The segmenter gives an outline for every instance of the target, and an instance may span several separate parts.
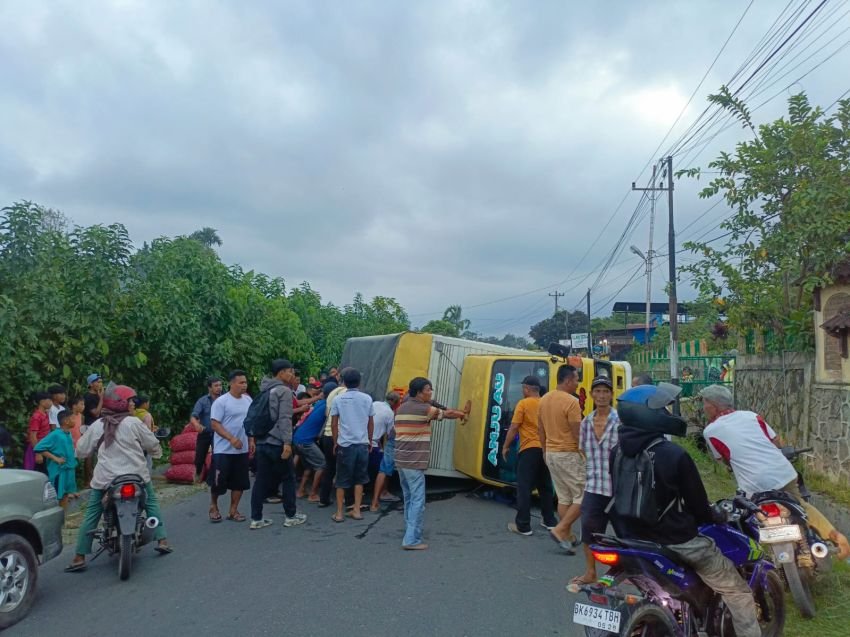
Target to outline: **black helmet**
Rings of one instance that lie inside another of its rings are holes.
[[[683,418],[673,415],[666,407],[674,401],[681,391],[681,387],[667,383],[660,383],[656,385],[643,385],[632,388],[623,393],[617,400],[617,412],[622,425],[649,432],[685,436],[687,431],[687,423]]]

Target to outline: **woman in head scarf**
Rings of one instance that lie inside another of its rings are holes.
[[[151,476],[145,460],[145,451],[155,458],[162,456],[160,443],[153,433],[132,412],[136,392],[130,387],[110,383],[104,395],[101,417],[90,425],[77,444],[76,453],[77,458],[86,458],[96,452],[98,459],[91,482],[91,492],[84,521],[79,530],[75,558],[65,570],[69,572],[86,570],[85,555],[91,552],[93,538],[91,533],[96,529],[103,511],[102,501],[104,492],[115,478],[127,474],[138,474],[145,482],[147,515],[161,520],[154,537],[159,542],[155,548],[161,555],[171,553],[173,549],[168,544],[157,497],[151,482]]]

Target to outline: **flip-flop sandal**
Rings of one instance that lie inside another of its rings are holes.
[[[580,576],[575,576],[570,580],[570,584],[572,584],[580,586],[585,585],[589,585],[595,583],[592,581],[588,582],[583,580]]]
[[[331,517],[332,520],[336,523],[342,523],[344,522],[344,518],[340,518],[335,514],[334,513]]]
[[[241,514],[242,513],[238,513],[234,515],[230,513],[227,517],[228,520],[236,522],[242,522],[246,521],[247,517]]]
[[[214,512],[210,511],[209,516],[210,522],[215,523],[221,523],[222,521],[222,517],[219,511]]]
[[[169,545],[163,546],[158,544],[155,548],[156,552],[161,555],[165,555],[173,553],[174,549]]]
[[[75,564],[70,564],[64,568],[64,572],[69,573],[86,571],[87,567],[87,563],[85,562]]]
[[[361,516],[356,516],[351,512],[350,512],[346,515],[350,518],[356,520],[363,520],[364,518],[364,516],[360,515]]]

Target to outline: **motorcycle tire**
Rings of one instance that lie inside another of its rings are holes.
[[[654,637],[675,637],[680,634],[680,628],[667,611],[653,604],[645,604],[636,609],[621,628],[620,633],[621,637],[641,637],[648,634]]]
[[[800,612],[801,616],[805,619],[810,619],[814,617],[816,613],[816,608],[810,586],[809,579],[801,576],[800,571],[795,562],[783,564],[783,572],[791,595]]]
[[[119,538],[119,564],[118,569],[119,579],[123,581],[130,577],[132,561],[134,551],[133,542],[133,537],[129,535],[121,535]]]
[[[762,637],[782,637],[785,623],[785,593],[782,579],[776,571],[771,571],[767,574],[764,588],[755,592],[755,599],[759,609],[759,623],[762,630]]]

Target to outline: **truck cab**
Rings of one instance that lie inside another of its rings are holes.
[[[518,445],[515,441],[506,461],[502,458],[501,450],[517,404],[523,397],[521,381],[529,375],[539,378],[544,393],[555,390],[558,369],[568,364],[578,369],[579,385],[577,392],[584,416],[594,409],[589,387],[593,378],[602,375],[611,378],[616,398],[631,385],[629,364],[572,356],[564,358],[538,355],[514,356],[471,355],[466,357],[461,377],[460,404],[470,401],[471,409],[469,418],[455,427],[454,456],[454,467],[459,471],[482,482],[499,486],[513,486],[516,482],[516,457]]]

